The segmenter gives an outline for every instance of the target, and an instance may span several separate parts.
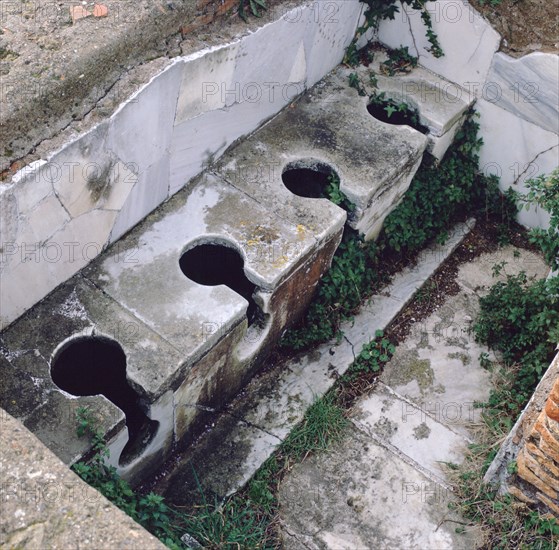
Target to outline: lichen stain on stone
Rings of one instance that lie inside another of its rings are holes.
[[[471,357],[465,353],[455,352],[451,353],[450,353],[446,356],[450,359],[459,359],[465,367],[471,363]]]
[[[95,205],[101,198],[106,199],[109,197],[111,190],[111,180],[110,175],[115,163],[110,161],[104,168],[97,170],[97,169],[88,175],[86,186],[91,196],[92,201]]]
[[[414,435],[414,436],[417,440],[424,439],[428,438],[431,432],[431,430],[427,425],[425,422],[423,422],[417,426],[413,429]]]
[[[397,430],[398,428],[397,424],[386,417],[382,417],[373,425],[378,434],[384,437],[388,440],[390,440]]]
[[[434,383],[434,372],[431,366],[431,361],[428,359],[420,359],[416,350],[409,350],[393,364],[387,383],[394,386],[404,386],[412,381],[416,381],[422,394],[431,388]]]

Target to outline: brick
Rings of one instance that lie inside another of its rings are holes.
[[[544,452],[533,443],[526,443],[526,449],[532,456],[537,457],[541,464],[554,476],[559,479],[559,466],[549,455]]]
[[[542,414],[538,419],[534,427],[534,429],[547,444],[551,450],[551,457],[556,461],[559,457],[559,443],[548,430],[545,424],[545,414]]]
[[[224,14],[226,13],[238,5],[238,0],[224,0],[224,2],[218,6],[215,13],[219,16]]]
[[[508,491],[509,493],[519,500],[528,504],[536,504],[537,501],[531,498],[519,488],[515,486],[509,486]]]
[[[546,422],[546,426],[553,437],[559,442],[559,423],[553,420],[548,417]]]
[[[557,503],[550,499],[545,495],[542,494],[538,492],[537,497],[543,504],[547,506],[547,507],[555,517],[555,518],[559,519],[559,507]]]
[[[550,393],[549,397],[552,401],[558,405],[559,405],[559,379],[558,379],[553,386]]]
[[[102,4],[95,4],[93,9],[93,13],[94,17],[107,17],[108,15],[108,8],[106,5]]]
[[[202,27],[211,23],[214,19],[214,14],[206,14],[197,17],[188,25],[181,27],[181,31],[182,37]]]
[[[91,15],[91,11],[90,13],[85,7],[79,5],[77,6],[71,6],[70,9],[70,13],[72,20],[73,24],[74,23],[79,20],[87,17]]]
[[[559,422],[559,406],[550,399],[548,399],[545,406],[545,411],[548,418],[556,422]]]
[[[552,458],[557,464],[557,459],[554,459],[554,453],[552,448],[547,443],[543,438],[541,438],[538,445],[539,449],[548,457]]]
[[[526,461],[526,464],[535,475],[543,482],[549,487],[556,492],[559,491],[559,480],[555,477],[547,472],[543,467],[543,464],[540,463],[538,459],[531,455],[525,447],[523,455]]]
[[[524,455],[524,449],[522,449],[517,457],[518,475],[523,480],[532,485],[551,498],[557,499],[557,492],[550,488],[542,481],[528,468]]]

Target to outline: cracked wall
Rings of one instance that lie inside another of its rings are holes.
[[[418,56],[420,65],[447,79],[447,83],[435,89],[420,89],[424,95],[438,102],[448,100],[459,92],[476,97],[476,109],[480,114],[480,134],[484,141],[480,154],[480,168],[483,173],[498,175],[502,189],[512,188],[520,192],[526,192],[525,183],[527,179],[550,172],[559,165],[559,56],[551,53],[534,52],[517,59],[498,51],[502,37],[469,3],[450,0],[439,0],[426,4],[445,56],[436,58],[428,52],[430,46],[425,35],[425,29],[419,11],[400,5],[400,12],[393,21],[381,21],[378,37],[381,42],[392,48],[407,46],[411,54]],[[530,227],[546,226],[550,217],[539,208],[519,212],[519,222]]]
[[[313,85],[340,62],[353,35],[362,9],[358,0],[331,2],[336,11],[334,17],[317,17],[316,6],[308,2],[283,12],[250,34],[173,59],[148,82],[133,94],[109,117],[17,172],[9,183],[0,187],[1,236],[0,267],[2,279],[2,293],[0,299],[0,330],[63,282],[71,277],[216,159],[236,140],[252,132]]]

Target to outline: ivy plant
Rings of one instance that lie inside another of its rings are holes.
[[[239,0],[238,11],[239,16],[246,22],[248,19],[248,13],[250,13],[256,17],[261,17],[261,11],[267,10],[266,0]]]
[[[367,7],[364,15],[365,19],[364,24],[357,29],[355,37],[348,48],[343,62],[351,66],[357,66],[359,59],[357,44],[358,40],[370,29],[377,30],[379,25],[380,21],[385,19],[394,20],[396,15],[399,11],[398,0],[361,0]],[[432,19],[426,7],[427,0],[401,0],[402,4],[421,11],[421,17],[426,29],[426,35],[430,45],[429,51],[433,56],[438,58],[444,55],[436,34],[433,29]]]
[[[536,228],[531,230],[530,235],[530,240],[541,248],[547,263],[555,270],[559,270],[559,168],[556,168],[550,175],[541,175],[525,182],[529,192],[523,199],[527,209],[535,205],[544,209],[550,214],[550,223],[548,229]]]

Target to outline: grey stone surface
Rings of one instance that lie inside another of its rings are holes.
[[[559,56],[551,53],[535,52],[516,59],[498,51],[494,56],[490,70],[488,74],[486,86],[491,97],[490,101],[515,115],[554,133],[559,133]]]
[[[396,392],[417,405],[417,409],[410,408],[408,415],[409,419],[430,416],[451,429],[466,436],[472,436],[482,411],[474,406],[476,402],[481,403],[488,400],[491,380],[489,374],[479,363],[479,355],[488,350],[476,343],[471,332],[471,324],[478,312],[478,297],[467,291],[448,298],[444,305],[426,319],[414,326],[409,337],[398,345],[391,360],[384,369],[381,380]]]
[[[119,344],[126,357],[126,375],[128,383],[142,403],[146,416],[160,422],[155,438],[142,449],[142,468],[152,467],[161,449],[168,449],[172,441],[173,431],[173,414],[172,399],[163,406],[165,393],[178,376],[184,376],[184,364],[178,351],[88,281],[78,276],[58,289],[9,328],[0,337],[0,405],[20,420],[63,461],[69,465],[87,454],[91,446],[87,438],[79,439],[76,434],[76,411],[78,407],[89,407],[98,422],[98,426],[105,436],[111,453],[109,461],[130,479],[138,473],[138,461],[125,468],[120,468],[119,461],[121,452],[129,437],[122,411],[103,396],[79,397],[69,394],[56,386],[51,376],[51,366],[58,352],[73,340],[93,336],[105,337]]]
[[[0,408],[0,473],[2,480],[0,491],[2,514],[0,526],[0,545],[4,548],[24,548],[29,550],[84,548],[94,550],[135,548],[164,550],[165,546],[73,473],[46,447],[21,424],[5,411]]]
[[[292,194],[284,185],[281,177],[286,167],[312,169],[321,164],[331,167],[340,176],[340,189],[357,207],[349,218],[350,226],[359,229],[368,239],[377,236],[384,218],[397,203],[407,188],[422,156],[428,140],[421,134],[408,126],[396,127],[379,122],[367,114],[367,98],[360,97],[354,89],[348,87],[344,71],[338,69],[325,78],[306,95],[283,112],[260,131],[222,158],[215,169],[225,179],[266,206],[292,222],[312,227],[316,225],[319,234],[324,230],[316,216],[316,211],[330,209],[332,219],[339,219],[341,212],[323,199],[302,199]]]
[[[5,349],[5,356],[18,372],[28,372],[39,379],[46,388],[54,387],[50,377],[51,360],[62,345],[74,338],[98,334],[117,341],[127,355],[127,377],[134,388],[153,398],[162,394],[169,386],[182,363],[182,359],[178,351],[163,340],[135,317],[86,280],[76,277],[61,287],[2,334],[1,338]],[[158,364],[158,368],[154,373],[153,364]]]
[[[32,84],[12,81],[15,72],[24,75],[39,58],[51,58],[51,48],[44,48],[30,56],[35,38],[24,43],[10,30],[3,37],[19,43],[26,51],[5,63],[11,72],[5,87],[6,111],[2,110],[3,127],[11,143],[0,154],[17,161],[6,172],[2,166],[2,178],[13,176],[11,181],[0,183],[0,210],[11,222],[2,224],[2,241],[10,244],[2,255],[3,291],[0,296],[0,330],[77,272],[201,172],[238,139],[252,133],[340,63],[361,11],[359,0],[333,0],[324,8],[311,1],[279,0],[262,13],[263,18],[250,17],[248,23],[231,14],[216,33],[208,32],[203,38],[191,32],[185,41],[178,34],[164,43],[162,58],[159,44],[147,57],[157,57],[137,67],[135,63],[115,67],[112,53],[127,58],[128,54],[113,45],[96,44],[90,64],[83,63],[92,45],[65,55],[67,45],[77,39],[76,30],[96,23],[101,37],[109,30],[123,47],[131,47],[129,19],[117,31],[112,27],[120,6],[109,6],[109,17],[84,19],[69,28],[66,24],[57,65],[64,66],[63,78],[51,78],[36,89],[44,68],[38,68]],[[155,9],[158,24],[167,25],[180,12],[186,29],[195,13],[204,18],[224,9],[223,2],[212,0],[189,9],[183,0],[180,7]],[[28,97],[50,97],[35,119],[50,120],[53,125],[29,127],[27,95],[18,93],[21,88],[30,92]],[[6,11],[6,27],[21,26],[22,33],[29,33],[27,20],[17,20],[18,6],[10,4]],[[145,46],[146,34],[154,40],[163,29],[154,30],[151,19],[148,26],[132,33]],[[104,76],[107,69],[112,83],[98,82],[92,90],[91,75]],[[142,2],[131,18],[138,24],[145,19],[138,14],[151,7]],[[41,14],[49,0],[39,0],[36,12]],[[27,105],[22,111],[10,112],[21,101]],[[103,63],[97,56],[101,51],[110,57]],[[69,18],[68,5],[58,11]],[[22,261],[28,252],[36,261]],[[20,135],[23,127],[30,129],[27,136]],[[122,13],[129,13],[129,6],[122,6]],[[197,19],[197,24],[204,28],[203,20]],[[288,42],[277,38],[289,35]],[[13,125],[20,129],[9,134]],[[71,97],[81,98],[75,105]],[[22,158],[32,147],[33,153]],[[61,89],[62,96],[52,94]]]
[[[425,476],[416,469],[379,445],[365,433],[354,427],[348,430],[343,440],[329,452],[313,456],[294,467],[281,484],[279,493],[281,529],[284,549],[289,550],[310,549],[314,550],[397,549],[470,549],[476,547],[476,531],[468,526],[463,534],[456,534],[456,521],[463,521],[447,507],[455,500],[450,490]]]
[[[383,292],[374,296],[363,305],[358,316],[354,317],[354,322],[347,324],[344,328],[345,337],[353,344],[356,351],[371,340],[375,330],[384,328],[423,285],[439,266],[457,247],[475,224],[475,220],[471,219],[466,222],[457,224],[449,233],[447,239],[444,244],[434,244],[421,251],[416,264],[405,268],[395,276]]]
[[[50,391],[44,404],[30,412],[24,422],[24,426],[60,459],[66,464],[72,464],[85,456],[90,448],[90,441],[88,437],[79,438],[76,434],[78,424],[77,419],[77,409],[86,406],[93,413],[98,429],[104,433],[109,442],[117,434],[124,430],[125,418],[124,413],[105,397],[101,395],[87,397],[72,398],[67,393],[59,391]]]
[[[408,73],[400,73],[389,76],[382,71],[382,64],[389,59],[385,51],[376,51],[372,62],[366,67],[361,65],[355,69],[348,68],[343,70],[349,79],[350,72],[357,72],[365,89],[369,93],[375,92],[375,88],[371,85],[370,76],[373,72],[377,83],[376,90],[378,94],[384,92],[385,97],[399,101],[404,101],[409,105],[418,110],[420,122],[429,129],[431,135],[437,137],[444,135],[475,101],[475,96],[463,88],[454,83],[444,79],[420,66],[413,68]]]
[[[273,215],[250,197],[212,175],[204,175],[162,207],[85,272],[89,278],[182,353],[185,361],[192,364],[244,319],[248,301],[225,285],[203,286],[190,280],[181,271],[179,261],[184,251],[200,244],[223,244],[238,250],[245,262],[244,270],[247,277],[263,292],[273,291],[303,262],[313,253],[317,245],[313,230],[289,223]],[[328,232],[329,239],[341,229],[337,223],[331,223]],[[217,325],[219,330],[206,330]]]
[[[175,504],[189,506],[203,502],[203,497],[199,489],[202,487],[206,498],[211,501],[213,497],[220,499],[234,492],[245,485],[258,469],[281,443],[281,439],[228,414],[223,414],[213,429],[204,434],[197,443],[181,452],[172,474],[165,477],[158,484],[155,490]]]
[[[441,423],[423,410],[408,401],[388,387],[381,383],[377,385],[371,394],[360,399],[353,409],[351,417],[356,426],[380,444],[388,448],[426,474],[430,474],[432,479],[444,484],[444,463],[459,463],[464,455],[468,441]]]
[[[549,131],[483,98],[477,100],[476,109],[479,113],[480,134],[483,138],[483,144],[480,150],[480,168],[485,175],[497,175],[500,179],[500,187],[504,190],[512,186],[515,191],[523,194],[527,192],[526,181],[542,174],[550,174],[559,164],[559,136],[554,132]],[[532,207],[528,210],[522,209],[517,216],[518,222],[528,227],[549,227],[549,214],[542,209]]]

